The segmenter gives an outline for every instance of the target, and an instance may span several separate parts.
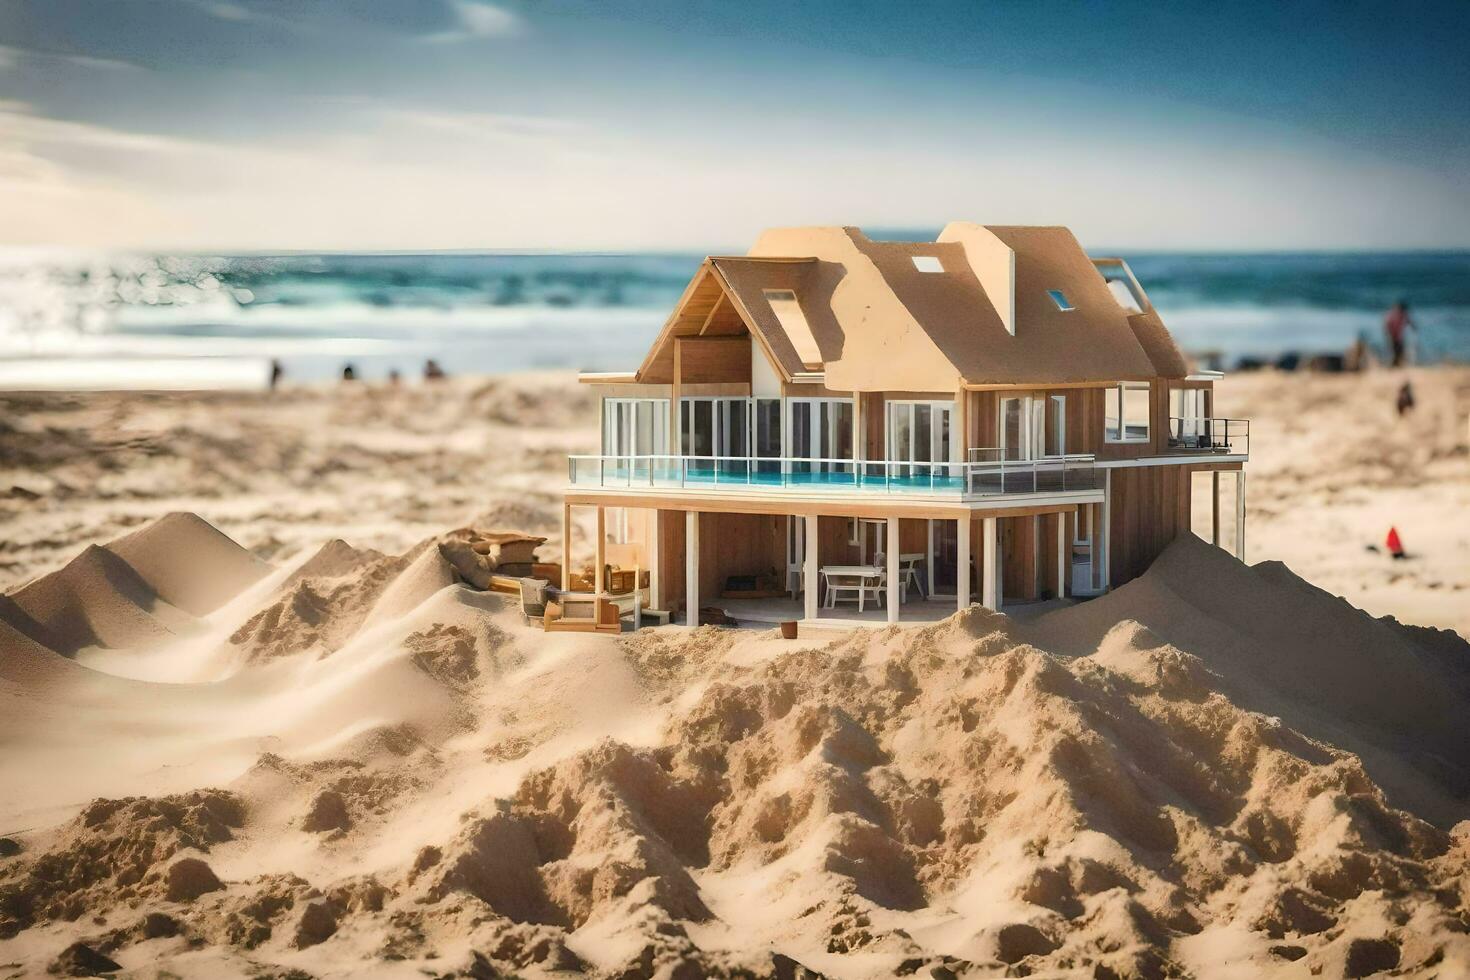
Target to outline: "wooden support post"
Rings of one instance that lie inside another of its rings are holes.
[[[819,587],[818,582],[818,524],[819,518],[815,515],[808,515],[804,518],[805,542],[803,558],[804,602],[804,617],[809,620],[815,620],[818,616]]]
[[[562,532],[563,542],[561,588],[563,592],[570,591],[571,559],[571,537],[572,533],[571,516],[572,505],[564,501],[562,517]]]
[[[600,595],[606,591],[607,585],[605,574],[606,552],[606,509],[599,505],[596,509],[596,531],[593,594]]]
[[[886,541],[887,621],[892,624],[899,621],[901,591],[899,578],[900,560],[900,519],[896,517],[888,517],[886,524]]]
[[[1218,547],[1220,543],[1221,520],[1220,507],[1220,471],[1212,471],[1211,475],[1212,489],[1212,504],[1211,543]]]
[[[1246,546],[1245,529],[1246,506],[1245,501],[1245,474],[1243,469],[1236,472],[1236,556],[1243,564],[1246,560],[1245,548]]]
[[[1071,563],[1069,523],[1072,516],[1065,512],[1059,512],[1057,516],[1056,525],[1057,547],[1056,555],[1057,563],[1056,598],[1061,599],[1066,597]]]
[[[662,512],[653,508],[649,512],[650,522],[646,547],[647,559],[650,570],[650,602],[654,609],[664,609],[661,553],[662,539]]]
[[[1032,516],[1031,527],[1031,540],[1030,555],[1032,567],[1032,576],[1028,586],[1033,596],[1023,596],[1023,598],[1039,597],[1041,586],[1041,571],[1043,562],[1041,550],[1041,516],[1037,514]]]
[[[673,373],[670,394],[669,438],[673,456],[683,455],[681,421],[681,403],[682,365],[681,346],[679,338],[675,337],[673,341]]]
[[[993,611],[998,611],[1000,603],[998,575],[999,568],[998,551],[997,518],[985,517],[982,526],[982,549],[983,553],[982,572],[982,605]]]
[[[686,626],[697,627],[699,623],[699,532],[700,516],[698,511],[686,511]]]
[[[963,611],[971,605],[971,587],[970,576],[972,519],[967,515],[957,520],[956,583],[958,610]]]

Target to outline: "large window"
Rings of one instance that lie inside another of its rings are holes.
[[[1066,423],[1066,395],[1023,395],[1000,398],[999,434],[1002,458],[1009,460],[1039,459],[1064,455],[1066,451],[1065,441]]]
[[[890,461],[918,464],[949,461],[951,454],[952,421],[954,406],[953,401],[925,401],[893,400],[887,402],[887,456]],[[907,475],[913,473],[927,477],[931,467],[898,467],[893,475]]]
[[[1128,383],[1124,382],[1105,390],[1105,441],[1116,443],[1140,443],[1149,441],[1150,389],[1148,383]]]
[[[1210,391],[1204,388],[1171,388],[1170,393],[1170,411],[1169,434],[1172,444],[1194,447],[1202,446],[1208,443],[1210,409],[1209,404]]]
[[[668,453],[668,419],[669,403],[667,399],[642,399],[610,398],[604,400],[603,454],[613,456],[648,456]]]
[[[750,453],[750,398],[682,398],[679,408],[679,443],[684,454],[700,458],[700,469],[718,469],[722,472],[746,472],[745,459]]]
[[[853,405],[850,399],[788,399],[788,455],[797,459],[830,460],[851,460],[853,456]],[[850,472],[852,466],[823,461],[801,469],[816,472]]]

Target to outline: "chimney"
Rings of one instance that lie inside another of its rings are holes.
[[[1015,298],[1015,252],[986,227],[970,222],[950,222],[941,233],[936,241],[960,243],[971,268],[1007,331],[1014,336],[1016,331]]]

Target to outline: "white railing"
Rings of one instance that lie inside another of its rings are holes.
[[[993,450],[972,450],[967,462],[927,462],[823,458],[692,455],[577,455],[569,457],[569,479],[573,486],[679,489],[746,488],[757,490],[793,490],[949,494],[960,496],[981,496],[1097,489],[1093,456],[1080,454],[1032,460],[977,459]]]

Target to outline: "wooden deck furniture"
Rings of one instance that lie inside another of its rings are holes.
[[[543,629],[549,631],[621,633],[621,622],[618,608],[604,597],[592,594],[563,593],[557,602],[548,602],[543,619]]]
[[[820,569],[824,584],[824,606],[834,609],[838,602],[844,601],[844,593],[849,597],[846,601],[856,600],[859,612],[863,612],[868,595],[872,596],[876,605],[883,606],[886,584],[886,576],[883,568],[870,565],[827,565]]]

